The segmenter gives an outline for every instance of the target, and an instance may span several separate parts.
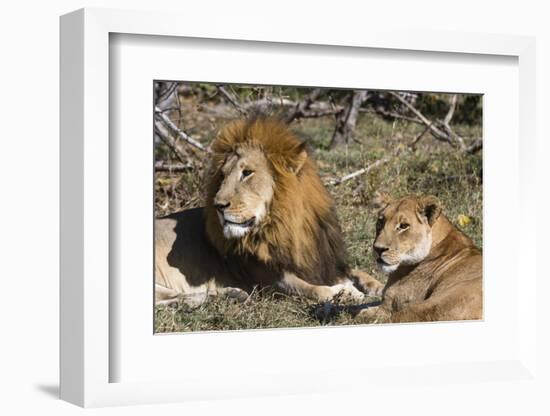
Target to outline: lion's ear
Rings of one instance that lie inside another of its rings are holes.
[[[440,201],[434,196],[424,196],[419,199],[418,213],[422,216],[426,218],[430,226],[432,226],[441,214],[442,209]]]
[[[306,151],[302,149],[298,155],[294,160],[290,169],[293,173],[298,174],[304,165],[306,161],[308,156]]]
[[[376,210],[381,210],[387,207],[391,202],[391,197],[387,194],[381,191],[376,190],[375,193],[371,202],[372,207]]]

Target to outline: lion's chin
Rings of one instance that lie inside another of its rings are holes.
[[[226,239],[236,239],[241,238],[251,231],[253,227],[251,226],[229,223],[225,222],[223,226],[223,234]]]
[[[224,235],[226,239],[236,239],[241,238],[252,230],[256,223],[256,217],[254,216],[245,221],[239,222],[231,220],[226,219],[220,215],[220,220],[223,230]]]
[[[236,239],[241,238],[252,230],[257,222],[257,217],[255,216],[243,221],[232,216],[228,215],[227,219],[225,216],[218,212],[218,218],[223,231],[224,237],[227,239]]]
[[[400,263],[393,264],[389,264],[385,262],[385,261],[381,259],[377,259],[376,263],[379,268],[383,273],[388,274],[389,274],[397,270],[400,264]]]

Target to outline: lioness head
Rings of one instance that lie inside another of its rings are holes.
[[[430,251],[432,243],[432,227],[441,212],[441,205],[435,196],[413,197],[406,197],[393,201],[384,195],[379,195],[375,204],[380,208],[376,228],[376,236],[373,247],[377,263],[383,272],[390,273],[396,270],[402,265],[416,265],[425,259]]]
[[[224,236],[229,239],[242,237],[263,222],[269,209],[274,194],[274,180],[266,157],[259,148],[252,146],[241,146],[228,155],[220,169],[221,182],[213,200]]]

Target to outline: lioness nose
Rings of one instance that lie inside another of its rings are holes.
[[[373,249],[374,247],[374,250],[379,256],[383,254],[384,252],[388,250],[388,248],[384,246],[378,244],[374,244]]]
[[[216,202],[215,201],[214,206],[217,210],[222,211],[230,206],[230,203],[228,202]]]

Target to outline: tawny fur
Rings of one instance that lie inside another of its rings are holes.
[[[364,318],[381,322],[412,322],[454,320],[482,320],[482,253],[466,235],[456,228],[441,211],[440,203],[433,197],[407,197],[394,201],[388,201],[381,210],[374,245],[380,263],[390,271],[387,283],[383,291],[383,300],[381,306],[364,310],[359,314]],[[423,254],[421,259],[413,260],[418,249],[429,240],[429,249]],[[402,224],[410,226],[405,230],[399,229]]]

